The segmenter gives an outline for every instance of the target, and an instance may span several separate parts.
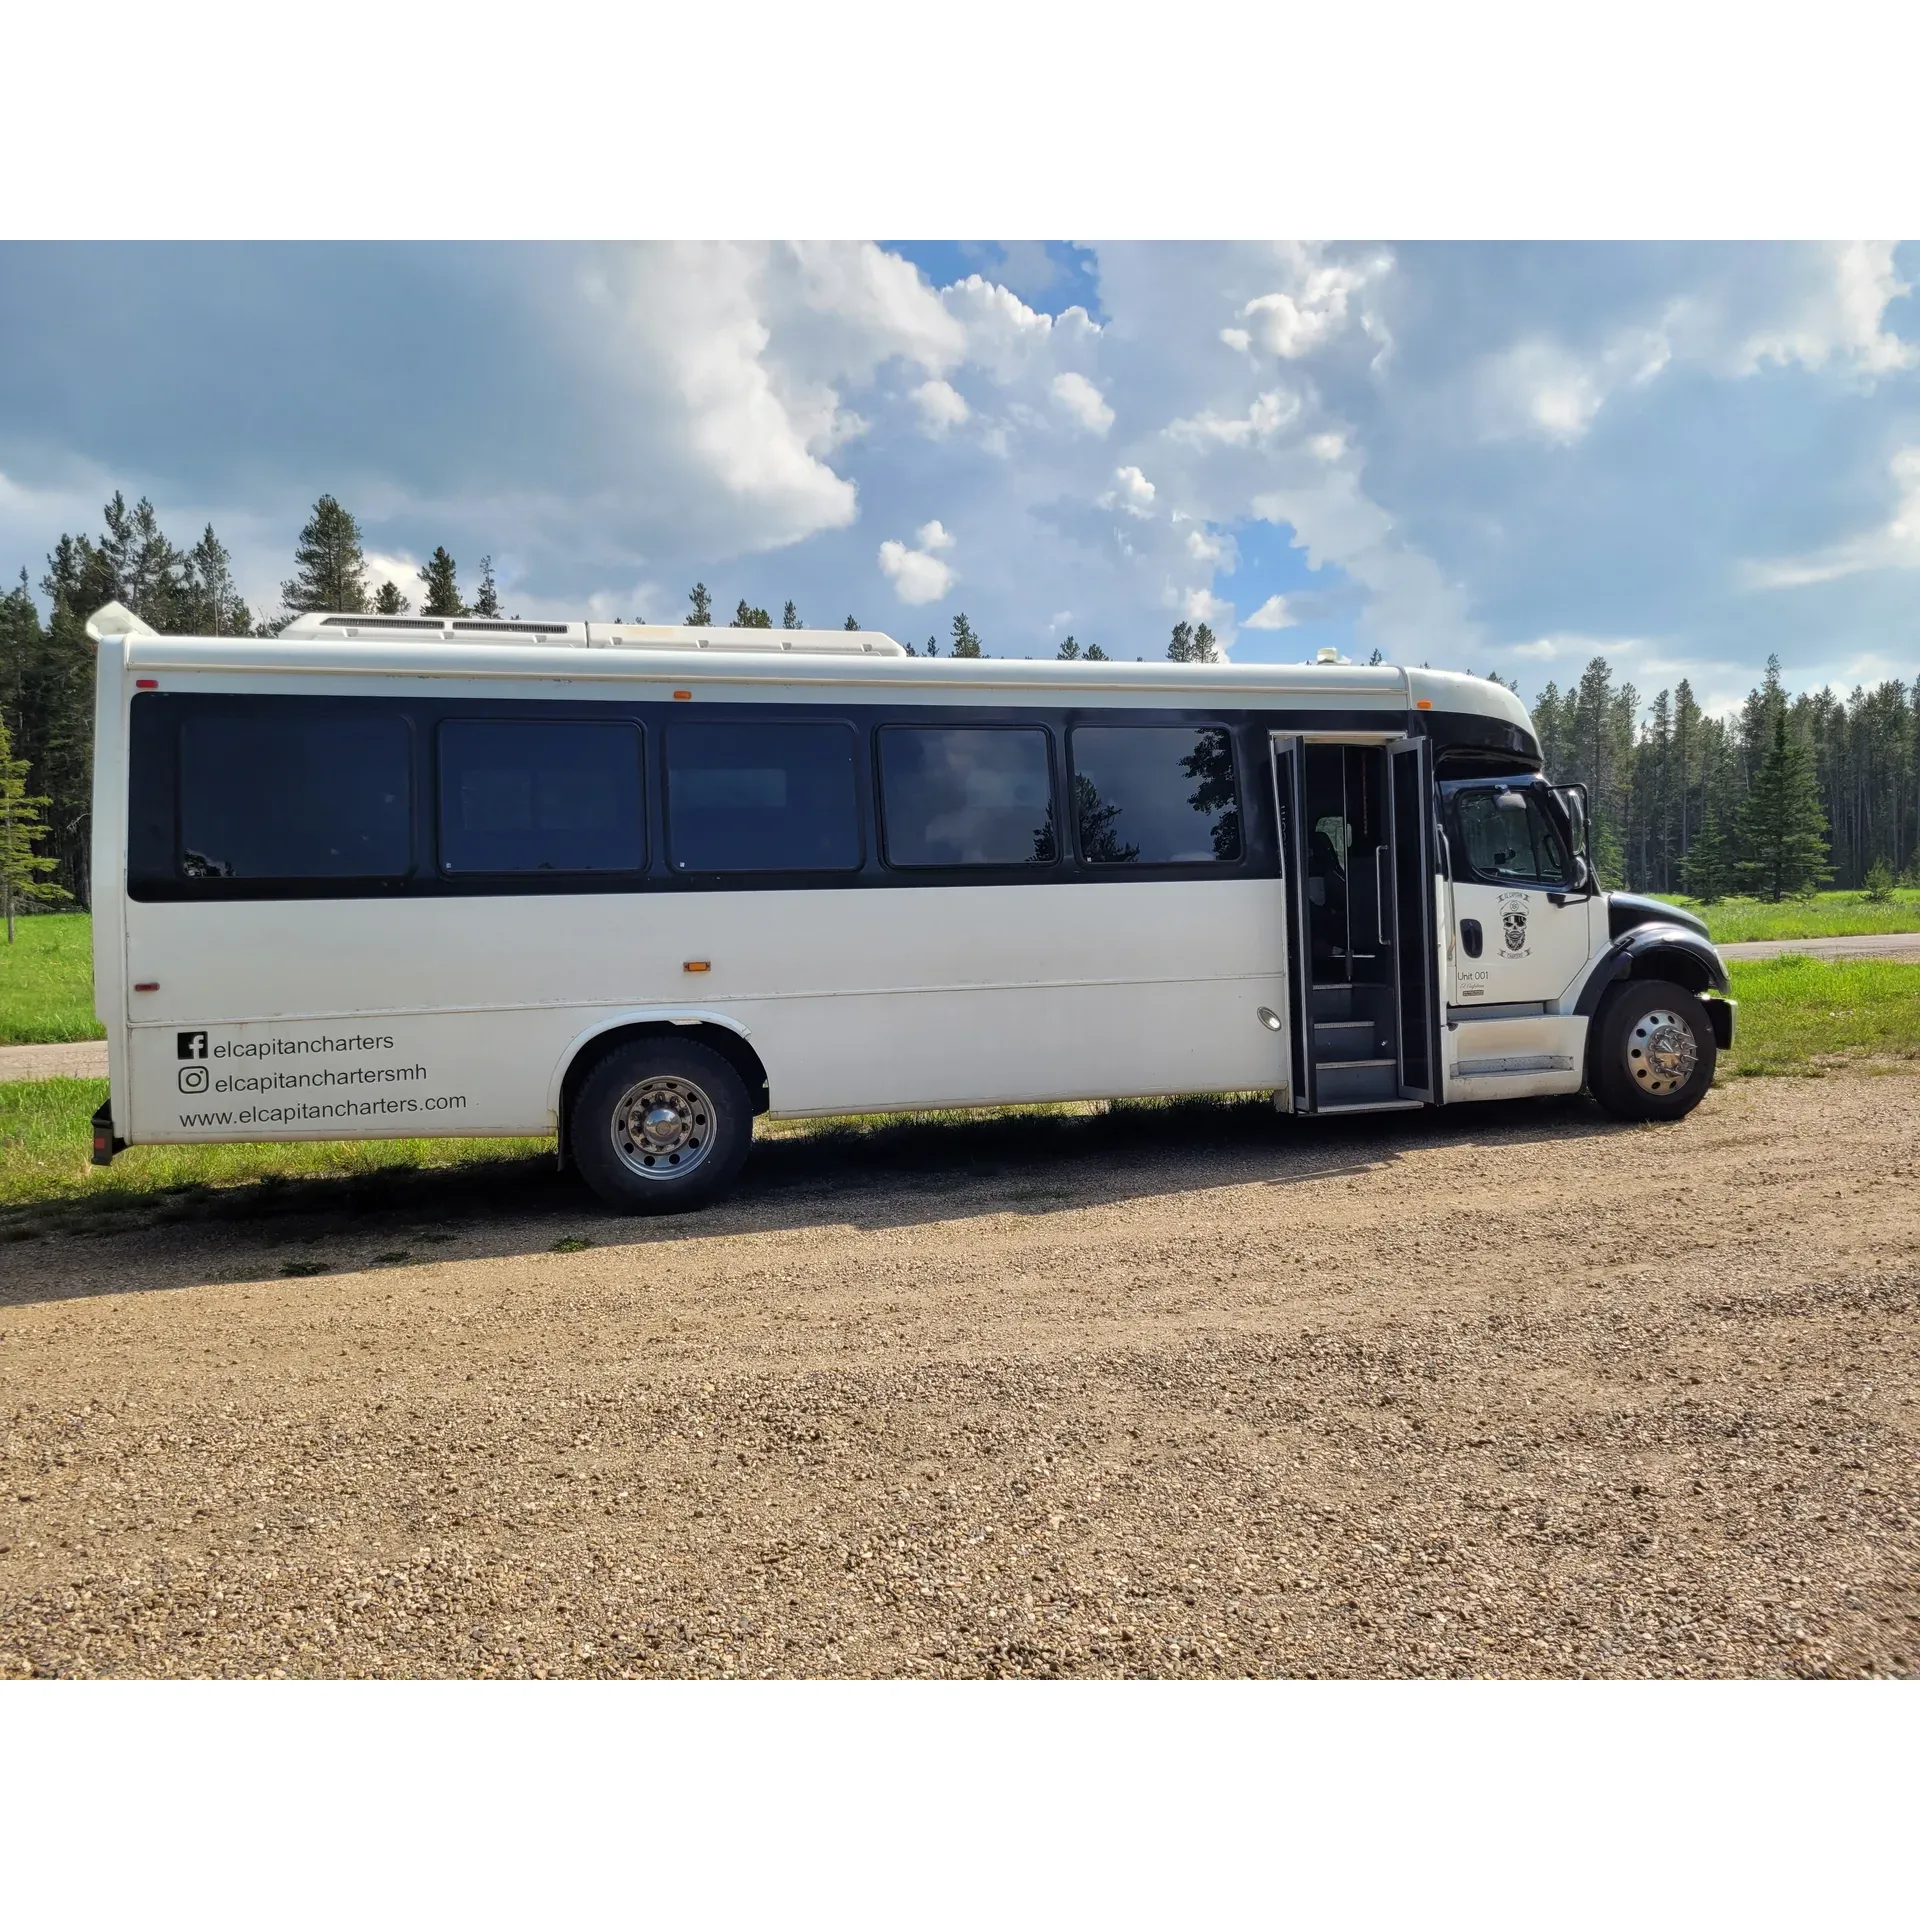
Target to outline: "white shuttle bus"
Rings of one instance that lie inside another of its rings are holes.
[[[97,1162],[129,1143],[557,1133],[561,1153],[612,1206],[660,1213],[704,1204],[739,1173],[757,1114],[804,1115],[1256,1090],[1303,1116],[1590,1091],[1622,1119],[1677,1119],[1700,1101],[1735,1030],[1726,970],[1699,922],[1666,905],[1596,888],[1579,790],[1550,786],[1525,710],[1505,687],[1461,674],[1323,664],[1256,666],[918,659],[881,634],[305,615],[275,638],[163,638],[112,606],[90,624],[99,649],[93,863],[96,1007],[109,1035],[110,1098],[95,1120]]]

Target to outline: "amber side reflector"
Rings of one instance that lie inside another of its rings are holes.
[[[1431,699],[1417,699],[1415,703],[1416,708],[1420,710],[1431,710],[1433,704]]]
[[[134,984],[134,991],[144,993],[158,990],[159,982],[143,982]]]
[[[146,690],[152,690],[157,689],[158,685],[157,679],[137,679],[136,684],[137,689]]]
[[[691,690],[674,690],[672,696],[673,699],[682,701],[689,700],[693,697]]]
[[[690,973],[706,973],[711,971],[711,962],[704,960],[690,960],[683,963],[683,971]]]

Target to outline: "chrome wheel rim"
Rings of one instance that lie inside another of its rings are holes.
[[[1645,1091],[1656,1096],[1670,1096],[1682,1090],[1692,1078],[1698,1062],[1698,1049],[1690,1024],[1677,1012],[1663,1008],[1647,1012],[1636,1021],[1627,1037],[1627,1065],[1634,1082]]]
[[[614,1108],[611,1124],[612,1146],[627,1169],[643,1179],[660,1181],[684,1178],[700,1166],[711,1153],[716,1130],[712,1103],[703,1089],[686,1078],[662,1075],[648,1078],[628,1089]]]

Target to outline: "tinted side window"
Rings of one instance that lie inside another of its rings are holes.
[[[447,721],[439,728],[440,865],[445,873],[634,871],[645,865],[641,731],[627,722],[529,720],[496,722]]]
[[[1241,858],[1241,831],[1230,736],[1226,729],[1161,726],[1109,727],[1084,726],[1071,730],[1072,796],[1080,857],[1091,864],[1203,862]]]
[[[1057,859],[1048,739],[1044,728],[888,726],[878,732],[884,844],[888,863],[902,867],[1045,864]]]
[[[1534,794],[1470,788],[1457,796],[1457,812],[1464,855],[1473,877],[1490,880],[1558,886],[1565,882],[1566,862],[1557,832]]]
[[[181,724],[179,742],[180,872],[185,879],[294,879],[400,877],[411,868],[411,728],[400,715],[317,715],[306,702],[289,701],[292,711],[194,715]]]
[[[843,723],[782,722],[672,724],[665,731],[669,857],[674,870],[687,872],[848,871],[862,864],[855,780],[853,728]]]

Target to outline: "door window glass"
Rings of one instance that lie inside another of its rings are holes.
[[[1048,738],[1043,728],[886,727],[878,732],[884,846],[888,863],[902,867],[1045,864],[1056,860]]]
[[[846,723],[768,722],[674,724],[666,733],[668,841],[673,869],[686,872],[843,871],[860,867],[862,855],[854,765],[854,731]]]
[[[445,873],[635,871],[645,864],[641,731],[627,722],[529,720],[497,722],[447,722],[439,729],[440,863]]]
[[[1457,795],[1457,814],[1465,858],[1474,876],[1491,882],[1558,886],[1566,883],[1567,867],[1563,846],[1537,795],[1520,790],[1468,789]]]
[[[1072,729],[1073,804],[1080,859],[1093,864],[1158,864],[1237,860],[1241,853],[1241,833],[1230,736],[1226,729],[1161,726],[1108,727],[1086,726]]]
[[[193,715],[181,724],[179,742],[180,873],[189,880],[284,880],[401,877],[411,869],[411,728],[402,716],[316,712],[314,702],[290,700],[245,712]]]

